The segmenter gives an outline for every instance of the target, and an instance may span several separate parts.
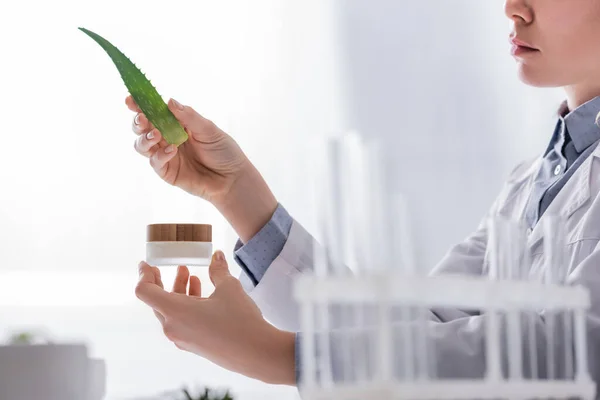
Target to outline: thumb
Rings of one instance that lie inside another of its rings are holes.
[[[155,274],[151,267],[143,261],[139,266],[139,280],[134,292],[138,298],[164,316],[173,308],[174,301],[170,296],[170,294],[163,289],[156,280]]]
[[[222,251],[218,250],[213,255],[209,269],[209,276],[212,282],[215,287],[219,286],[221,282],[231,276],[228,266],[227,262],[224,255]]]
[[[223,133],[213,122],[203,117],[190,106],[185,106],[178,102],[174,99],[170,99],[168,103],[168,107],[177,119],[182,125],[190,136],[197,141],[205,143],[209,143],[218,140]]]

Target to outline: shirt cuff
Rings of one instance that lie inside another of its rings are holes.
[[[282,251],[288,238],[291,227],[293,223],[293,219],[284,207],[279,203],[270,220],[263,226],[259,232],[255,235],[244,245],[238,237],[234,250],[234,259],[249,277],[255,286],[257,285],[263,277],[269,267]]]

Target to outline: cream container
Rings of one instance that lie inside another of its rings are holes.
[[[146,262],[152,266],[177,266],[181,265],[190,266],[209,266],[212,255],[212,226],[207,224],[152,224],[147,226],[146,255]]]

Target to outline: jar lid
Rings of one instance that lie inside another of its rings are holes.
[[[181,241],[204,242],[212,242],[212,225],[208,224],[151,224],[147,226],[147,242],[168,242]]]

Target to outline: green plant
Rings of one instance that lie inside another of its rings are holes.
[[[184,400],[233,400],[233,399],[227,390],[224,395],[222,394],[212,394],[212,390],[208,388],[204,388],[204,392],[200,394],[193,396],[187,388],[182,389],[184,396]]]
[[[161,133],[167,143],[177,146],[185,142],[188,138],[187,133],[172,113],[158,92],[138,67],[116,47],[99,35],[84,28],[80,27],[78,29],[85,33],[100,45],[110,57],[117,68],[126,87],[136,103],[148,119]]]
[[[32,333],[26,332],[22,332],[20,333],[16,333],[12,335],[11,336],[8,340],[9,345],[29,345],[34,343],[35,337]]]
[[[52,340],[50,340],[48,333],[41,329],[33,329],[29,330],[15,331],[8,336],[5,342],[9,345],[24,345],[47,344],[52,344]]]

